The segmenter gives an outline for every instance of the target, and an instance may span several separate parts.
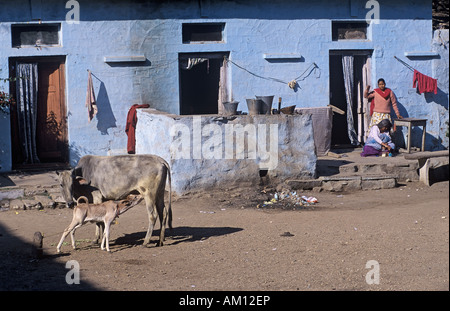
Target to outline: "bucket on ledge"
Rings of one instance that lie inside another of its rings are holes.
[[[274,96],[256,96],[256,98],[262,100],[263,102],[263,103],[260,114],[271,114],[273,100]]]
[[[261,114],[262,107],[264,104],[264,102],[262,100],[258,99],[246,99],[248,110],[249,115],[256,115]]]
[[[292,106],[285,107],[280,109],[280,112],[284,114],[293,115],[295,110],[296,105],[292,105]]]
[[[236,115],[237,111],[237,109],[239,102],[235,101],[230,101],[232,102],[223,102],[222,104],[224,109],[223,110],[223,114],[226,115],[230,116],[232,115]]]

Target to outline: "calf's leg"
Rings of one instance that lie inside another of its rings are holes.
[[[101,242],[104,230],[104,223],[102,222],[97,222],[96,225],[96,229],[95,238],[93,242],[93,244],[99,244]]]
[[[63,243],[68,234],[70,233],[71,235],[72,244],[73,248],[75,248],[74,235],[73,237],[75,229],[81,225],[78,221],[74,220],[72,220],[71,224],[65,229],[60,240],[60,241],[57,246],[57,252],[60,253],[60,250]]]
[[[110,228],[112,220],[108,221],[105,221],[105,228],[101,244],[101,249],[103,250],[105,249],[105,245],[106,243],[106,248],[107,252],[110,252],[109,245],[109,238]]]

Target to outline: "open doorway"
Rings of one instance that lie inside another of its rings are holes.
[[[26,57],[9,59],[10,76],[15,77],[16,81],[10,83],[10,90],[17,102],[11,109],[11,130],[13,169],[66,165],[68,158],[68,153],[65,93],[65,56],[57,57]]]
[[[184,115],[193,114],[218,114],[221,110],[220,102],[228,100],[227,83],[227,73],[226,64],[223,58],[228,56],[228,52],[219,52],[215,53],[184,53],[179,55],[180,110],[180,114]]]
[[[356,147],[364,143],[368,125],[370,120],[368,102],[363,97],[363,93],[366,85],[370,84],[370,67],[371,51],[347,51],[338,50],[336,51],[330,51],[329,61],[330,69],[330,104],[344,111],[344,114],[333,114],[332,137],[331,142],[333,146]]]

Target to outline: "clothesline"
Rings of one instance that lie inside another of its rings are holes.
[[[320,69],[314,61],[302,74],[301,74],[290,82],[287,82],[277,78],[269,77],[265,77],[258,74],[254,73],[247,69],[230,60],[229,58],[225,57],[224,56],[225,61],[230,63],[241,69],[254,76],[262,79],[269,80],[280,83],[284,84],[288,84],[290,88],[294,89],[297,84],[297,81],[302,81],[308,77],[311,73],[317,69],[321,70]],[[303,75],[308,72],[307,76],[303,76]]]
[[[413,79],[413,87],[418,89],[417,90],[419,94],[421,94],[425,92],[432,92],[437,95],[437,79],[427,76],[421,73],[416,69],[405,62],[395,56],[393,57],[409,69],[414,72]]]

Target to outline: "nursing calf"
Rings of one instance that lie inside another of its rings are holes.
[[[101,244],[101,249],[104,250],[106,245],[106,249],[109,253],[109,239],[110,227],[114,219],[129,209],[142,201],[142,198],[138,199],[124,200],[118,201],[120,202],[109,201],[98,204],[89,204],[86,197],[80,197],[77,202],[77,206],[73,209],[73,217],[69,226],[65,229],[57,246],[57,252],[59,253],[62,245],[66,237],[70,233],[73,250],[76,248],[74,236],[75,230],[88,222],[103,223],[105,227],[105,232],[104,232]],[[83,199],[84,203],[79,202]]]
[[[56,173],[58,177],[63,197],[65,199],[67,207],[72,208],[79,198],[82,197],[86,198],[88,203],[100,204],[103,200],[103,196],[99,190],[85,183],[85,181],[81,178],[77,178],[72,181],[72,173],[69,171],[56,172]],[[96,225],[96,229],[95,238],[93,242],[96,244],[100,243],[104,229],[104,225],[103,222],[97,222]],[[73,184],[70,188],[65,186],[65,185]]]

